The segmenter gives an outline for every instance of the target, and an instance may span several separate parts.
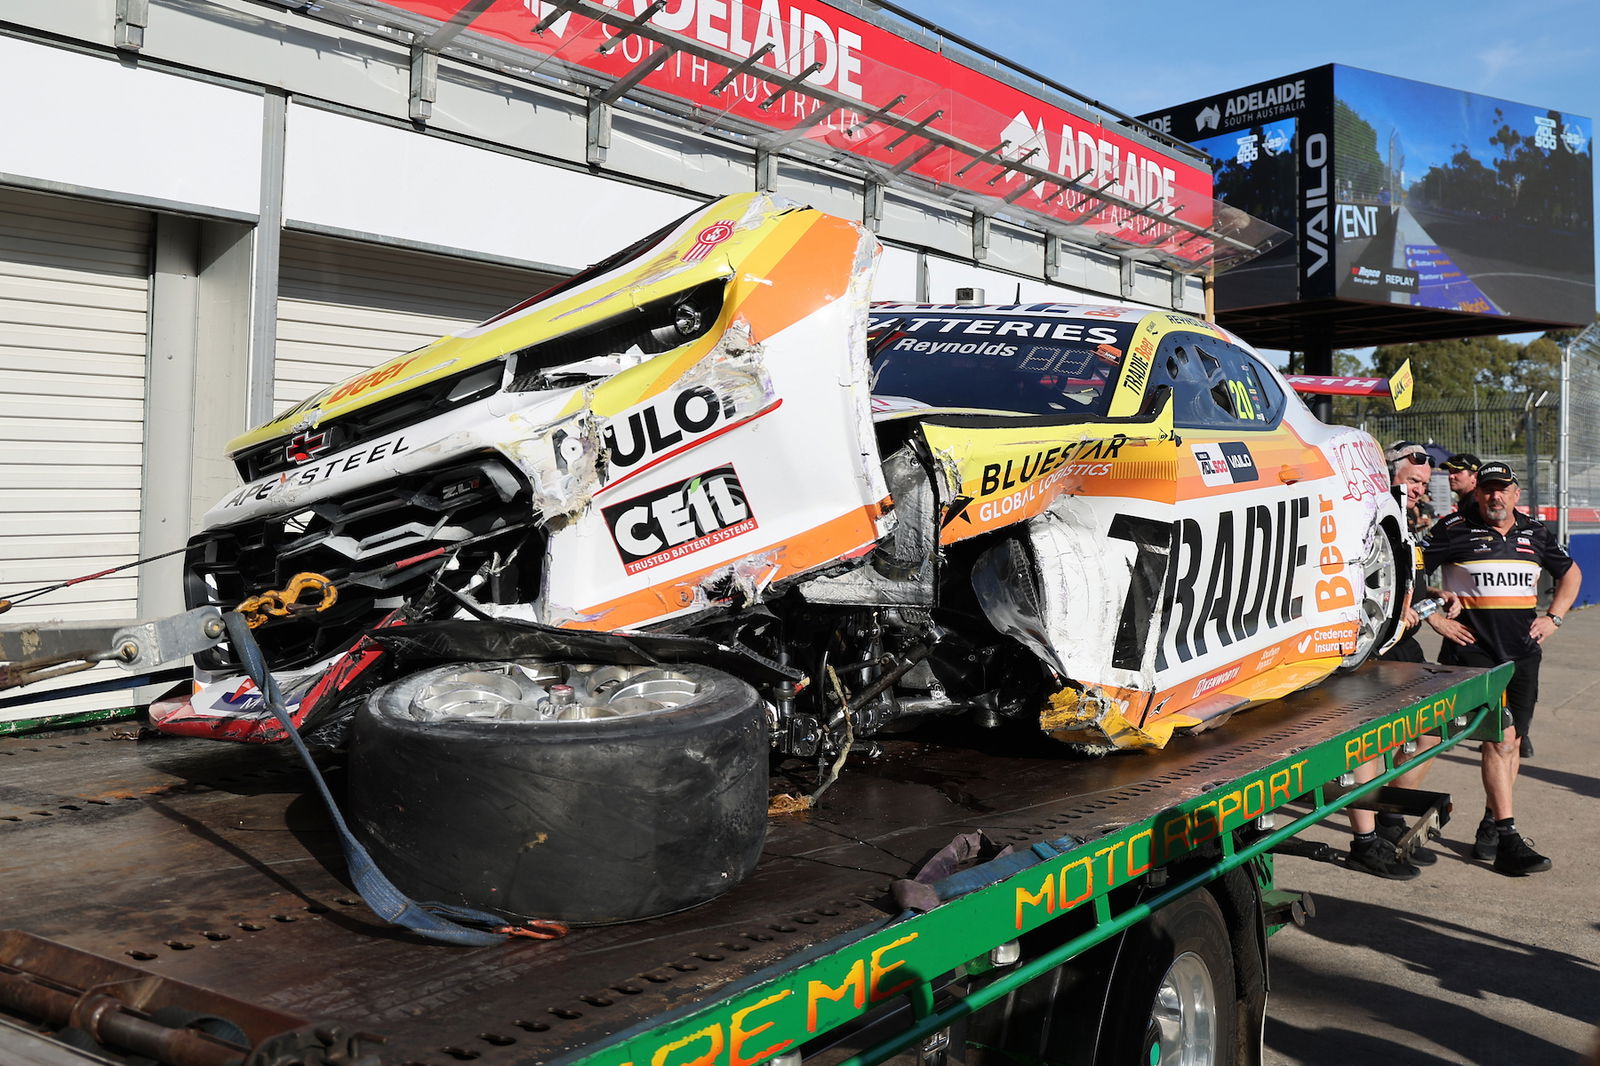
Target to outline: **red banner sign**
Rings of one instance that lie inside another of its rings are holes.
[[[1212,243],[1151,217],[1159,213],[1204,228],[1212,224],[1212,180],[1208,168],[1154,151],[1150,145],[1060,107],[816,0],[668,0],[647,24],[752,62],[729,81],[729,67],[683,51],[673,51],[639,84],[698,106],[781,131],[803,130],[806,137],[888,169],[897,168],[962,193],[1011,202],[1095,234],[1196,262],[1212,254]],[[619,79],[666,47],[572,10],[558,14],[548,0],[494,0],[466,29],[542,56]],[[370,0],[443,22],[456,20],[467,0]],[[880,108],[978,149],[975,154],[934,145],[899,126],[869,119]],[[854,101],[854,108],[830,109],[815,99],[783,88],[803,76],[807,83]],[[1008,169],[1007,163],[1025,163],[1073,180],[1068,187]],[[648,9],[648,0],[603,0],[617,15],[636,19]],[[1108,194],[1134,206],[1108,205],[1090,192]]]

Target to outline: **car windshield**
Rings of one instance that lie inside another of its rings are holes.
[[[970,312],[937,310],[872,316],[872,389],[874,396],[907,398],[936,407],[974,408],[1040,415],[1104,415],[1134,324],[1019,315],[992,309]]]

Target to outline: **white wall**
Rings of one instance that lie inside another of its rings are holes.
[[[929,302],[940,303],[953,301],[957,287],[976,287],[984,290],[984,302],[992,304],[1007,304],[1018,302],[1019,286],[1021,303],[1043,302],[1078,303],[1102,305],[1133,301],[1118,301],[1106,295],[1068,288],[960,262],[929,257]]]
[[[254,215],[260,210],[262,100],[260,95],[0,35],[0,98],[8,102],[0,129],[0,174],[142,199],[164,200]]]
[[[284,205],[285,223],[304,223],[570,268],[583,267],[678,217],[702,201],[575,172],[302,105],[290,105],[287,123]]]

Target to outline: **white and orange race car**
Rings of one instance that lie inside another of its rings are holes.
[[[632,688],[624,698],[509,667],[520,649],[572,681],[577,660],[682,675],[687,664],[743,678],[770,745],[780,754],[827,755],[855,738],[929,714],[1032,720],[1057,739],[1120,747],[1154,746],[1358,665],[1394,638],[1412,556],[1378,445],[1364,432],[1320,423],[1275,370],[1234,335],[1188,315],[1128,307],[868,304],[879,243],[863,226],[759,193],[720,200],[499,316],[328,389],[233,443],[244,484],[211,509],[186,558],[189,601],[230,607],[271,590],[311,588],[321,609],[269,620],[258,637],[297,718],[314,722],[362,697],[370,683],[443,668],[428,691],[466,717],[632,716],[682,704],[685,681],[656,704]],[[227,645],[201,657],[197,691],[157,704],[155,720],[168,730],[266,740],[281,735]]]
[[[766,831],[771,756],[814,760],[821,793],[860,739],[938,715],[1034,731],[1091,749],[1150,747],[1359,664],[1392,639],[1411,575],[1406,534],[1377,446],[1365,433],[1320,424],[1273,369],[1229,333],[1186,315],[1120,307],[868,305],[879,243],[864,227],[762,193],[714,202],[518,307],[322,392],[233,443],[243,485],[216,503],[186,553],[189,606],[218,605],[262,624],[197,657],[197,683],[151,707],[151,720],[168,732],[261,741],[286,736],[284,721],[347,746],[349,824],[403,892],[501,914],[600,923],[665,913],[714,897],[754,871]]]

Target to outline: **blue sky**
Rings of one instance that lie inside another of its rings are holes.
[[[905,5],[932,21],[1100,101],[1134,115],[1332,62],[1596,118],[1600,113],[1600,4],[1592,0],[1457,0],[1451,4],[1426,0],[1349,0],[1336,4],[1250,1],[1206,5],[1170,0],[1130,0],[1118,5],[1067,5],[1039,0],[919,0]]]
[[[921,16],[1037,72],[1127,114],[1137,115],[1328,63],[1337,63],[1595,119],[1600,116],[1600,0],[1458,0],[1450,4],[1431,0],[1348,0],[1335,4],[1254,0],[1206,5],[1170,0],[1128,0],[1116,5],[1065,5],[1045,0],[901,0]]]

